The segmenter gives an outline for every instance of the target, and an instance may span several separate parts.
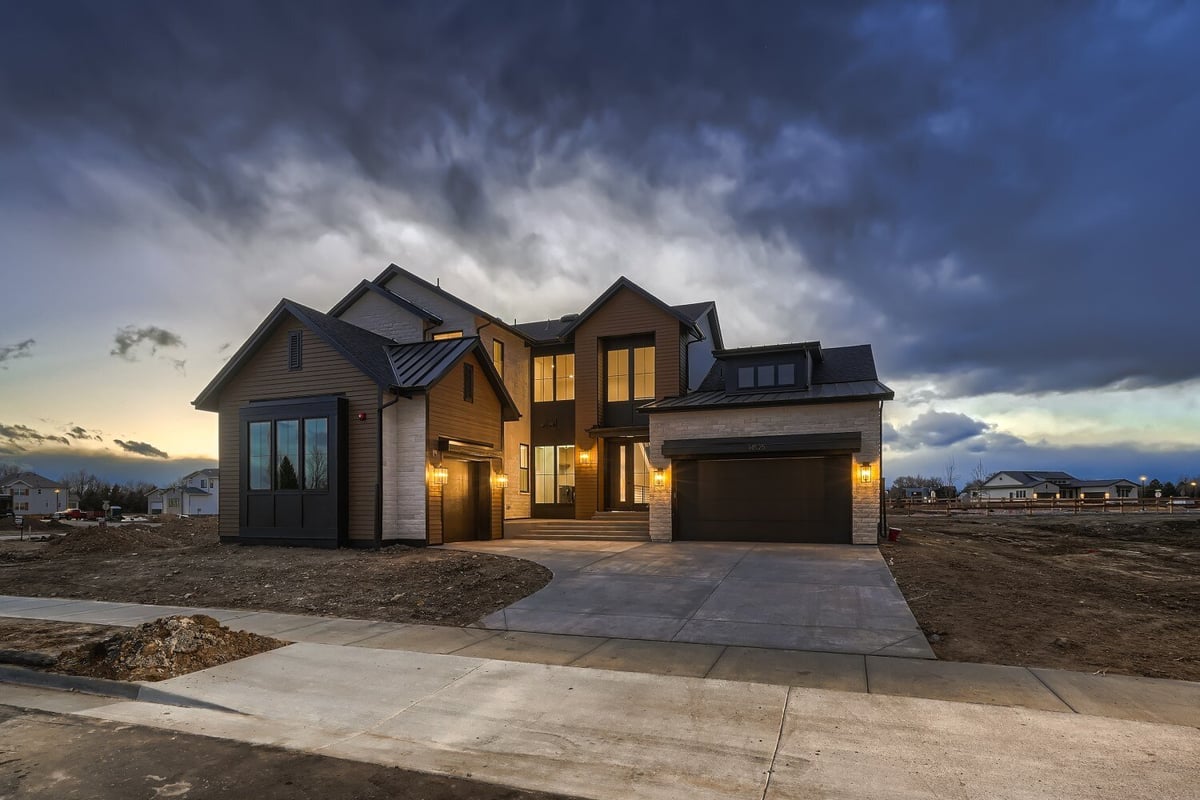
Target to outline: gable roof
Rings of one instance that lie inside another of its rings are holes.
[[[664,399],[642,406],[641,411],[678,410],[721,407],[780,405],[866,400],[893,400],[894,392],[878,380],[870,344],[821,350],[823,361],[814,360],[812,382],[808,389],[792,391],[742,392],[731,394],[725,392],[724,363],[719,356],[696,391],[677,397]],[[726,353],[770,352],[772,348],[783,350],[820,343],[803,343],[799,345],[787,345],[722,351]]]
[[[0,486],[7,487],[20,483],[24,483],[32,488],[47,489],[53,489],[55,488],[62,489],[66,486],[33,472],[25,471],[12,476],[0,484]]]
[[[1058,484],[1067,484],[1078,480],[1066,472],[1058,471],[1032,470],[1001,470],[994,475],[982,485],[986,486],[1001,475],[1007,475],[1018,481],[1021,486],[1029,486],[1046,482]]]
[[[328,344],[382,389],[410,394],[426,391],[468,353],[478,350],[478,359],[501,401],[504,419],[516,419],[520,416],[515,404],[477,337],[423,342],[401,345],[390,339],[284,298],[194,401],[193,405],[202,410],[216,410],[215,399],[222,385],[242,368],[286,317],[291,315]]]
[[[708,316],[712,340],[712,349],[717,350],[724,349],[723,337],[720,327],[715,301],[706,301],[704,302],[672,306],[673,309],[686,316],[692,317],[698,326],[703,317]]]
[[[382,286],[364,279],[350,292],[331,308],[328,314],[334,317],[339,317],[351,306],[367,293],[372,292],[388,300],[435,325],[440,325],[444,322],[441,317]]]
[[[622,289],[626,289],[632,291],[663,311],[679,320],[683,324],[695,335],[699,338],[703,336],[696,323],[697,317],[679,310],[686,307],[676,307],[670,306],[624,276],[620,276],[613,284],[573,320],[568,323],[559,334],[559,338],[567,338],[578,327]]]
[[[387,281],[394,277],[402,277],[423,287],[456,304],[466,310],[524,338],[529,338],[515,326],[469,303],[444,289],[440,285],[428,282],[419,276],[392,263],[371,282],[388,291],[385,286]]]

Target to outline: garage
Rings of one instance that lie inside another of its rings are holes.
[[[851,459],[849,455],[788,457],[700,458],[673,461],[676,540],[830,543],[847,544],[852,542],[852,512]]]

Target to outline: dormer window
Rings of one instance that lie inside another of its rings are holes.
[[[774,364],[738,367],[737,373],[738,379],[737,388],[742,390],[759,388],[766,389],[785,388],[795,386],[795,365],[791,363]]]

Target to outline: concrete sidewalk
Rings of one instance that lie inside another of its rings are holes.
[[[234,628],[295,642],[455,655],[506,661],[674,676],[681,676],[1026,708],[1200,728],[1200,683],[1072,672],[1061,670],[862,655],[486,630],[222,609],[175,607],[65,599],[0,596],[0,616],[130,626],[173,614],[205,613]]]
[[[47,692],[12,685],[2,687],[5,703],[205,735],[602,800],[656,800],[660,798],[778,800],[806,797],[867,798],[1019,797],[1064,800],[1126,800],[1131,797],[1193,798],[1200,781],[1200,729],[1023,709],[718,680],[587,669],[413,652],[312,644],[297,644],[154,685],[158,689],[211,707],[187,708]]]

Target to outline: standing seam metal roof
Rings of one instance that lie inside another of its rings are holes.
[[[475,347],[478,340],[475,336],[456,339],[439,340],[396,345],[389,345],[386,349],[397,388],[404,390],[424,390],[440,378],[459,358]]]

